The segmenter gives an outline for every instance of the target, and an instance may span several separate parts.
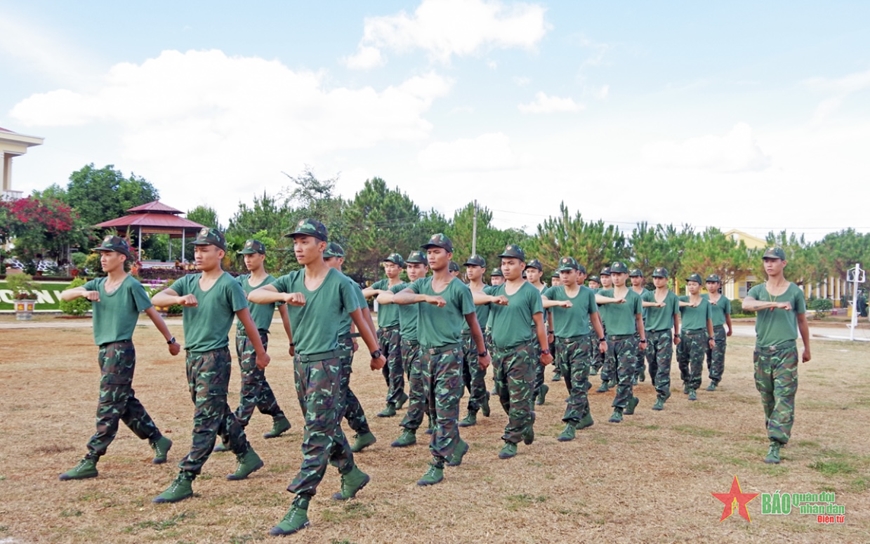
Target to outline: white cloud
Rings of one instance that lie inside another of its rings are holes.
[[[825,99],[818,105],[814,114],[813,124],[817,125],[825,121],[837,112],[847,97],[855,93],[870,89],[870,70],[863,72],[853,73],[837,79],[817,78],[808,79],[804,83],[809,89],[827,93],[834,93],[829,98]]]
[[[382,63],[381,50],[404,52],[419,49],[427,52],[432,59],[444,63],[449,63],[451,57],[473,55],[489,49],[504,48],[516,48],[531,49],[542,39],[550,27],[544,20],[545,8],[536,4],[514,3],[509,5],[497,0],[424,0],[411,16],[402,11],[394,15],[365,18],[364,32],[356,54],[345,60],[349,68],[371,68]]]
[[[754,137],[752,128],[747,123],[738,123],[725,136],[711,135],[688,139],[683,142],[664,141],[647,144],[642,149],[642,155],[648,163],[659,166],[673,168],[685,168],[723,172],[762,171],[771,166],[771,157],[765,154]]]
[[[250,184],[273,180],[283,184],[281,171],[293,172],[329,154],[371,148],[383,142],[419,141],[428,137],[432,125],[423,117],[434,100],[449,93],[452,82],[432,72],[383,89],[363,88],[326,88],[324,73],[293,71],[279,62],[250,57],[229,57],[219,50],[185,52],[167,51],[140,64],[121,63],[111,68],[91,94],[64,89],[33,95],[14,106],[10,115],[24,126],[77,126],[84,130],[97,126],[114,131],[121,152],[116,163],[133,170],[166,188],[164,197],[181,201],[202,197],[201,187],[207,182],[210,198],[229,200],[232,206],[241,198],[248,201]]]
[[[434,142],[418,154],[419,163],[425,168],[434,171],[487,171],[513,168],[521,165],[523,160],[512,150],[509,137],[500,132],[484,134],[473,139],[461,139],[450,142]]]
[[[523,113],[530,113],[534,114],[545,113],[575,113],[583,110],[586,106],[577,103],[571,98],[562,98],[553,96],[549,96],[542,92],[538,92],[535,96],[535,100],[527,104],[519,104],[518,109]]]
[[[521,76],[516,76],[512,79],[516,85],[521,87],[526,86],[531,82],[531,79],[527,77]]]

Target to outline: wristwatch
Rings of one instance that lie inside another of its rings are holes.
[[[488,353],[485,349],[483,352],[478,352],[478,356],[481,358],[485,357],[489,354]]]
[[[380,358],[382,355],[381,349],[380,351],[379,349],[372,352],[371,353],[371,358],[374,359]]]
[[[598,339],[600,343],[601,342],[606,342],[606,338],[604,337],[602,337]]]
[[[167,345],[171,345],[177,342],[174,336],[167,341]]]
[[[543,349],[542,351],[541,349],[541,354],[544,355],[548,355],[550,354],[550,350],[548,349]]]

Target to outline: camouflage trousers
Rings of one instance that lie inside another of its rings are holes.
[[[435,466],[443,467],[443,463],[452,456],[460,439],[458,424],[459,404],[462,393],[461,360],[462,352],[461,345],[457,343],[435,348],[423,348],[421,362],[424,399],[427,399],[429,413],[434,416],[434,429],[430,442],[430,451],[433,456]]]
[[[328,464],[336,466],[343,475],[349,472],[354,468],[353,454],[340,425],[344,401],[341,389],[342,376],[344,372],[342,357],[344,350],[338,349],[331,352],[309,356],[297,354],[294,358],[294,373],[296,393],[304,419],[304,429],[301,447],[303,460],[300,469],[286,490],[298,495],[314,496],[318,485],[324,476]]]
[[[533,396],[533,401],[538,397],[544,384],[545,370],[544,365],[538,364],[534,366],[534,375],[532,392]],[[531,344],[534,350],[534,357],[536,361],[540,361],[541,351],[541,346],[537,336],[537,330],[534,326],[532,329],[533,337]]]
[[[99,400],[96,416],[96,431],[87,444],[87,458],[96,459],[105,454],[108,447],[115,438],[119,425],[119,421],[123,421],[138,438],[157,440],[161,435],[156,425],[141,403],[135,396],[132,384],[136,360],[135,349],[131,340],[100,345],[98,358],[101,374],[99,390]]]
[[[256,408],[263,414],[268,415],[277,420],[285,417],[278,404],[274,394],[266,379],[264,370],[258,368],[256,364],[256,354],[254,346],[246,334],[240,331],[236,336],[236,348],[241,374],[241,388],[239,405],[235,412],[236,416],[243,426],[247,426]],[[259,336],[264,348],[268,346],[268,333],[260,331]]]
[[[721,381],[724,371],[724,363],[727,344],[727,336],[724,326],[714,326],[714,338],[715,344],[713,348],[708,348],[706,357],[710,380],[717,385]]]
[[[409,399],[407,412],[399,426],[411,430],[417,430],[422,423],[424,414],[428,413],[429,404],[424,391],[422,359],[423,354],[419,342],[402,339],[402,358],[407,368],[409,383]]]
[[[681,341],[677,350],[677,359],[682,381],[691,389],[697,390],[701,384],[704,359],[708,345],[707,336],[707,332],[704,328],[699,330],[681,331]]]
[[[635,356],[636,363],[635,372],[635,376],[639,378],[644,374],[646,361],[645,355],[645,351],[640,347],[640,336],[636,334],[637,342],[637,352]]]
[[[569,338],[557,338],[555,343],[557,350],[556,360],[557,370],[561,373],[569,392],[566,409],[562,420],[567,423],[577,423],[590,412],[587,393],[591,386],[588,378],[590,366],[595,357],[597,343],[594,335],[590,334]]]
[[[672,329],[665,329],[656,331],[650,330],[646,331],[647,345],[646,355],[649,368],[649,374],[657,393],[657,397],[661,399],[667,399],[670,395],[670,374],[673,355],[673,342]]]
[[[769,347],[756,347],[753,356],[756,387],[760,393],[765,415],[765,420],[769,439],[785,445],[789,440],[794,419],[795,399],[798,383],[798,352],[795,341],[792,341]]]
[[[370,432],[370,428],[367,421],[364,411],[359,400],[350,388],[350,382],[352,371],[352,364],[354,355],[353,348],[353,339],[349,332],[340,336],[338,340],[339,344],[339,349],[343,351],[341,358],[342,370],[340,385],[343,402],[340,410],[349,427],[357,434],[365,434]]]
[[[387,362],[382,369],[383,376],[387,385],[386,403],[396,405],[404,392],[404,370],[402,361],[401,346],[401,338],[398,325],[390,328],[381,328],[377,331],[379,347]]]
[[[636,367],[636,359],[638,351],[638,338],[636,334],[628,335],[613,335],[608,338],[610,342],[608,350],[613,349],[611,357],[615,366],[615,377],[617,381],[616,393],[612,404],[613,408],[625,409],[633,396],[633,389],[632,380],[635,375]]]
[[[531,343],[508,348],[495,347],[493,351],[493,358],[495,389],[503,409],[508,416],[509,420],[502,438],[505,442],[518,443],[522,440],[523,433],[533,425],[532,412],[535,398],[533,390],[536,373],[536,367],[543,367],[539,361],[539,353],[535,344]]]
[[[186,372],[189,390],[194,405],[193,432],[191,449],[179,464],[180,470],[198,474],[214,448],[216,437],[220,435],[224,443],[236,454],[246,453],[249,447],[243,426],[227,404],[227,395],[231,369],[231,355],[227,347],[207,352],[186,351]]]
[[[479,351],[477,345],[472,336],[470,334],[462,336],[463,351],[462,362],[462,374],[464,387],[469,393],[469,399],[467,407],[469,412],[476,414],[485,400],[487,392],[484,379],[486,373],[485,369],[480,368],[478,355]]]
[[[607,339],[607,352],[600,355],[602,364],[600,368],[600,375],[602,382],[618,381],[617,366],[617,362],[614,356],[614,342],[608,334]]]

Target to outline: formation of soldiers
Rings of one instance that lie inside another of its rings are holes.
[[[198,273],[184,276],[149,300],[142,286],[123,270],[131,252],[124,239],[108,235],[97,249],[105,276],[62,294],[66,301],[81,296],[93,302],[94,333],[101,373],[97,431],[88,443],[86,456],[59,479],[74,480],[98,476],[97,465],[123,421],[139,438],[149,440],[157,464],[165,462],[173,442],[162,435],[131,389],[136,357],[131,338],[139,313],[146,312],[165,339],[173,357],[181,348],[153,306],[183,305],[187,380],[194,409],[192,445],[171,485],[153,501],[175,503],[193,495],[192,484],[212,452],[233,451],[239,464],[228,480],[242,480],[265,465],[246,438],[245,429],[255,410],[272,417],[273,426],[264,438],[276,438],[292,428],[266,379],[268,336],[275,309],[279,312],[294,364],[295,389],[304,421],[301,468],[287,489],[295,495],[287,514],[269,533],[287,536],[309,525],[307,509],[329,464],[338,467],[342,483],[333,500],[353,498],[371,479],[357,465],[353,455],[376,442],[361,404],[350,388],[353,356],[361,339],[371,353],[370,369],[382,370],[386,385],[385,406],[377,417],[393,417],[409,403],[392,447],[412,446],[426,417],[431,462],[417,484],[426,487],[443,481],[445,468],[459,466],[469,449],[459,430],[476,425],[478,414],[489,418],[493,394],[507,416],[499,459],[516,457],[519,443],[534,444],[535,405],[544,404],[549,387],[544,381],[544,367],[555,361],[554,380],[564,380],[568,395],[559,441],[573,441],[577,432],[594,424],[587,395],[591,377],[600,373],[600,393],[616,388],[609,422],[617,424],[639,407],[633,389],[648,376],[658,395],[652,409],[662,411],[671,395],[670,373],[675,346],[684,395],[696,401],[706,357],[710,381],[706,391],[715,391],[723,377],[727,336],[732,334],[730,301],[720,294],[721,278],[692,274],[686,278],[688,295],[678,296],[668,288],[669,271],[658,267],[652,272],[653,291],[645,289],[643,272],[618,261],[592,277],[574,257],[562,256],[548,286],[541,281],[544,267],[515,244],[504,247],[486,285],[487,261],[475,254],[463,262],[467,284],[458,278],[460,271],[450,238],[438,233],[405,258],[393,252],[383,259],[386,278],[363,289],[342,272],[345,249],[328,239],[327,227],[313,219],[304,219],[289,234],[301,269],[275,279],[264,270],[266,248],[258,240],[248,240],[241,252],[249,274],[234,278],[220,268],[227,244],[220,230],[203,228],[194,241]],[[790,438],[797,381],[797,330],[804,342],[803,361],[811,359],[802,291],[784,278],[785,254],[773,247],[763,255],[768,281],[751,289],[743,309],[758,312],[755,375],[771,443],[765,462],[780,463],[779,449]],[[237,318],[236,350],[242,377],[239,407],[233,412],[227,400],[231,361],[228,333]],[[366,299],[375,299],[379,306],[377,329]],[[354,432],[352,444],[341,429],[342,418]],[[485,376],[492,365],[494,390],[487,391]],[[468,391],[465,416],[460,420],[461,398]]]

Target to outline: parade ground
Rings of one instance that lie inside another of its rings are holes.
[[[783,450],[780,466],[762,463],[768,445],[760,399],[753,380],[751,328],[742,324],[728,342],[724,380],[716,392],[706,392],[707,372],[695,403],[681,393],[676,361],[672,369],[673,395],[661,413],[650,410],[656,395],[648,379],[634,389],[641,404],[622,424],[607,423],[614,392],[594,393],[601,380],[593,376],[589,398],[595,423],[570,442],[558,443],[565,396],[565,384],[546,380],[551,389],[543,406],[537,406],[536,441],[510,460],[497,459],[506,417],[494,397],[491,416],[460,432],[471,448],[460,467],[446,469],[443,483],[422,489],[415,484],[429,463],[428,436],[419,431],[417,446],[391,449],[404,408],[394,419],[374,417],[384,404],[385,385],[380,372],[370,372],[364,347],[356,356],[351,385],[364,407],[378,442],[354,457],[372,480],[355,499],[342,503],[329,498],[340,487],[337,470],[329,468],[309,511],[311,527],[285,540],[292,542],[650,542],[710,541],[715,542],[870,542],[870,459],[864,427],[870,419],[870,343],[812,339],[812,361],[801,365],[792,440]],[[266,375],[294,427],[284,436],[267,441],[261,435],[271,427],[271,418],[256,413],[247,429],[249,439],[266,466],[242,482],[224,479],[237,465],[232,453],[213,454],[193,486],[195,497],[175,504],[155,505],[150,501],[174,479],[178,463],[190,446],[193,408],[186,384],[183,354],[171,358],[161,335],[151,326],[139,326],[135,336],[138,361],[133,388],[164,434],[174,441],[167,465],[151,465],[152,450],[123,426],[99,466],[99,478],[61,483],[57,475],[73,466],[86,452],[85,445],[93,431],[99,375],[89,322],[40,318],[32,328],[14,328],[11,316],[0,317],[0,497],[0,540],[3,544],[41,542],[251,542],[271,539],[267,532],[285,513],[293,496],[284,490],[299,467],[302,426],[286,339],[278,326],[268,350],[273,358]],[[728,494],[736,476],[743,494],[759,494],[747,503],[750,522],[737,511],[722,521],[724,503],[712,494]],[[825,495],[844,515],[825,517],[800,512],[796,494]],[[239,383],[235,354],[229,405],[237,406]],[[181,320],[170,319],[170,329],[182,341]],[[784,495],[790,496],[789,513],[785,513]],[[829,334],[848,336],[845,327]]]

